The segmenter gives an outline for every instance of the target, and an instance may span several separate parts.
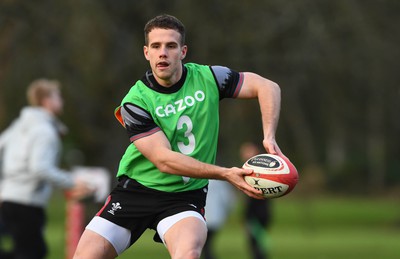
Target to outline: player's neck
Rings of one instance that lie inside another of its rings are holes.
[[[173,86],[178,83],[181,78],[182,78],[183,72],[183,65],[181,66],[169,77],[164,78],[157,76],[154,72],[153,74],[155,79],[160,86],[168,88]]]

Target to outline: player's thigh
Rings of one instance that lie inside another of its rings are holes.
[[[82,235],[73,258],[76,259],[107,259],[116,258],[117,254],[113,246],[110,242],[100,235],[93,231],[86,229]]]
[[[196,253],[200,255],[202,249],[205,243],[207,236],[207,228],[204,220],[197,217],[187,217],[180,220],[168,229],[164,236],[166,246],[173,259],[175,255],[180,254]]]

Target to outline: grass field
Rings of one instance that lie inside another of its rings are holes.
[[[400,258],[400,198],[368,199],[327,196],[329,197],[298,198],[294,195],[273,200],[273,223],[269,233],[269,245],[271,259],[347,259],[360,258],[367,259],[395,259]],[[250,259],[248,248],[244,237],[241,219],[241,207],[239,202],[237,207],[216,238],[215,249],[220,259]],[[49,259],[59,259],[64,258],[65,238],[65,204],[60,195],[55,195],[50,205],[49,212],[49,222],[46,233],[50,249]],[[139,241],[119,258],[125,259],[132,258],[170,258],[162,244],[153,243],[152,239],[153,231],[148,231]]]

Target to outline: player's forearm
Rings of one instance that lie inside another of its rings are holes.
[[[262,121],[264,136],[265,139],[272,139],[274,138],[279,119],[281,98],[280,93],[280,89],[278,85],[274,82],[270,80],[253,73],[248,72],[244,72],[244,82],[241,90],[238,96],[238,98],[250,99],[254,98],[258,99],[262,116]]]
[[[201,162],[193,158],[178,152],[173,151],[169,142],[162,131],[159,131],[145,138],[139,139],[134,142],[135,145],[142,154],[149,160],[162,172],[196,178],[219,179],[225,179],[226,175],[229,170],[228,168],[221,167],[214,165]]]
[[[258,99],[260,107],[262,118],[263,131],[264,135],[264,139],[274,139],[279,119],[281,99],[280,90],[279,86],[275,83],[271,81],[268,81],[265,86],[258,89]]]
[[[170,151],[157,161],[156,165],[159,170],[163,172],[173,174],[191,177],[192,178],[197,178],[218,179],[225,180],[225,175],[229,169],[227,168],[201,162],[191,157],[182,154],[177,152]]]

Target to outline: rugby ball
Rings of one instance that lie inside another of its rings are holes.
[[[275,198],[283,196],[291,192],[298,182],[298,172],[294,165],[285,156],[281,156],[269,154],[259,154],[248,159],[243,166],[244,169],[252,169],[253,173],[244,177],[246,182],[257,190],[261,190],[265,198]]]

